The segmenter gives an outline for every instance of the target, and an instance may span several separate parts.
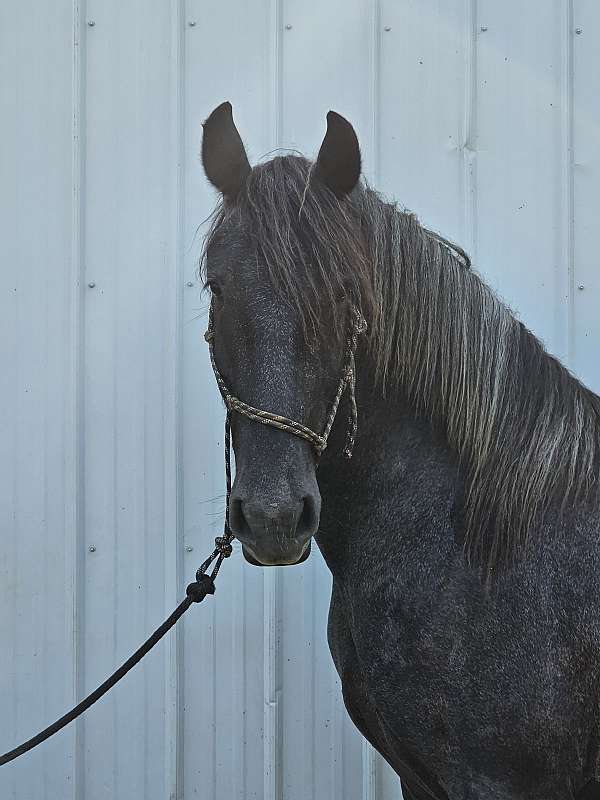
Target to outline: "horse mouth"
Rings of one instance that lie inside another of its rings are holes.
[[[281,566],[292,566],[300,564],[307,560],[311,551],[311,540],[309,539],[306,543],[298,559],[289,560],[282,555],[279,559],[270,558],[264,561],[260,561],[256,556],[246,545],[242,545],[242,551],[245,559],[249,564],[260,567]]]

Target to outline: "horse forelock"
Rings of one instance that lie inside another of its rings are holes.
[[[360,183],[346,200],[340,200],[311,176],[311,162],[299,156],[282,156],[253,168],[236,205],[218,209],[206,240],[205,251],[231,216],[244,222],[271,280],[297,309],[308,335],[318,335],[323,307],[327,308],[327,322],[339,335],[347,324],[347,306],[339,301],[342,295],[360,307],[368,322],[368,345],[382,393],[399,392],[444,432],[451,448],[456,452],[466,478],[464,515],[466,553],[474,565],[492,569],[518,556],[550,507],[568,508],[584,502],[600,503],[600,398],[575,379],[516,318],[470,267],[469,259],[461,249],[423,227],[413,214],[381,199],[366,183]]]

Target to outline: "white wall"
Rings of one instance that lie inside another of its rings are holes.
[[[0,448],[0,752],[36,732],[97,684],[171,611],[220,528],[223,508],[222,407],[213,384],[203,338],[207,312],[195,278],[202,230],[215,198],[202,176],[198,157],[201,122],[218,102],[229,98],[252,160],[280,145],[314,154],[323,136],[326,110],[333,107],[354,122],[362,143],[366,174],[373,184],[419,213],[425,223],[466,246],[479,269],[557,355],[600,392],[600,279],[596,242],[600,180],[600,74],[597,51],[600,6],[593,0],[348,0],[221,0],[218,4],[195,0],[6,0],[0,6]],[[260,571],[234,556],[223,568],[216,597],[189,612],[179,629],[82,720],[28,756],[0,770],[0,796],[8,800],[138,798],[391,800],[399,795],[395,777],[370,752],[346,718],[324,638],[330,580],[316,549],[308,563],[295,569]]]

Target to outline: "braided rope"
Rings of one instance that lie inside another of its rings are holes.
[[[260,409],[255,408],[245,403],[234,396],[228,394],[225,399],[226,405],[230,410],[235,411],[250,419],[263,424],[271,426],[283,431],[290,432],[306,440],[314,446],[315,450],[320,453],[326,448],[326,439],[300,423],[282,416]]]

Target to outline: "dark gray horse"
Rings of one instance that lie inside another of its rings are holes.
[[[288,154],[251,169],[227,102],[216,109],[205,123],[202,154],[206,175],[223,196],[205,245],[205,270],[212,297],[215,361],[230,390],[245,402],[322,431],[338,383],[352,308],[359,308],[369,325],[356,354],[358,433],[353,458],[342,456],[348,398],[343,399],[327,449],[319,460],[309,442],[233,413],[232,423],[236,476],[229,507],[231,525],[249,561],[263,565],[294,564],[306,558],[313,535],[334,577],[327,635],[348,711],[358,728],[400,775],[405,798],[557,800],[600,798],[600,398],[579,383],[484,285],[461,250],[421,226],[413,215],[384,201],[360,179],[360,151],[352,125],[332,111],[316,163]]]

